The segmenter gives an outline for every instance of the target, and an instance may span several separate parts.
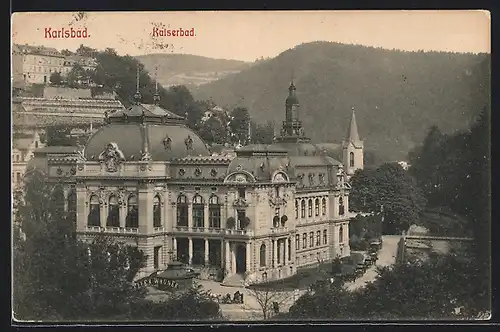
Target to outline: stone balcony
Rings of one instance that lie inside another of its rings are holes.
[[[173,230],[177,232],[190,233],[211,234],[218,235],[225,235],[248,236],[253,236],[253,231],[249,230],[239,229],[234,229],[212,228],[195,227],[181,226],[175,226]]]
[[[125,234],[135,234],[139,233],[139,232],[138,228],[132,228],[128,227],[124,228],[120,227],[112,227],[108,226],[104,227],[98,226],[86,226],[85,228],[85,232],[102,232],[106,233]]]
[[[106,226],[108,227],[94,226],[86,226],[84,230],[86,232],[91,232],[93,233],[100,232],[118,234],[136,234],[140,233],[138,228],[128,227],[122,228],[124,227],[112,227]],[[153,233],[161,233],[165,232],[165,231],[164,227],[154,227],[153,229]]]
[[[281,234],[288,233],[289,231],[288,227],[278,227],[274,228],[271,228],[271,233],[274,234]]]

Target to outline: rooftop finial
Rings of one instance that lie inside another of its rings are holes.
[[[134,96],[134,98],[137,104],[139,104],[141,100],[141,96],[139,88],[140,84],[140,78],[139,65],[137,65],[136,83],[136,92]]]
[[[154,99],[154,103],[155,105],[159,105],[160,97],[158,90],[158,64],[155,68],[155,93],[153,99]]]

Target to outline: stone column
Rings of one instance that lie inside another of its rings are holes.
[[[188,239],[188,254],[189,258],[188,263],[190,265],[192,264],[193,248],[193,244],[192,239],[190,236]]]
[[[228,274],[232,273],[231,271],[231,267],[230,262],[231,264],[230,257],[230,245],[229,241],[225,240],[225,251],[224,249],[225,260],[224,258],[225,269]]]
[[[288,244],[290,240],[291,239],[286,238],[284,242],[284,257],[285,255],[283,262],[284,265],[287,265],[289,252],[288,251]]]
[[[100,204],[100,221],[101,227],[106,227],[108,211],[108,205],[106,201],[105,201]]]
[[[220,254],[221,268],[224,268],[225,260],[225,252],[224,241],[222,240],[220,240]]]
[[[173,250],[172,256],[172,260],[177,260],[177,239],[174,237],[172,240],[173,244],[172,242],[172,252]]]
[[[204,205],[204,228],[207,229],[209,228],[209,212],[208,203],[207,203],[205,204]]]
[[[177,207],[176,203],[174,203],[170,206],[172,206],[172,215],[171,213],[172,218],[172,222],[170,224],[166,219],[164,223],[165,226],[170,225],[171,225],[172,229],[172,230],[176,230],[177,224]]]
[[[236,273],[236,256],[235,249],[235,245],[234,243],[230,246],[231,266],[231,273]]]
[[[277,265],[277,240],[272,240],[273,246],[273,267],[276,267]]]
[[[252,247],[250,242],[247,242],[246,245],[246,271],[250,273],[252,271],[251,266],[251,261],[252,255],[251,249]]]
[[[205,265],[208,266],[209,264],[209,241],[208,239],[204,239],[205,249],[204,253],[204,257]]]
[[[188,227],[190,231],[192,230],[193,226],[193,206],[191,200],[188,204]]]
[[[90,209],[90,203],[87,199],[87,195],[85,187],[82,185],[77,185],[76,189],[77,201],[77,209],[76,213],[77,223],[77,231],[83,231],[87,225],[88,221],[88,216]]]
[[[153,191],[152,184],[145,184],[139,188],[138,193],[138,203],[139,225],[139,232],[142,234],[149,234],[153,232],[153,206],[152,204],[154,195]]]
[[[120,211],[119,220],[119,224],[121,228],[125,228],[126,226],[127,209],[127,205],[128,204],[124,203],[119,207]]]

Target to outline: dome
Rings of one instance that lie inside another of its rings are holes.
[[[152,161],[167,161],[188,156],[209,156],[210,153],[204,141],[195,133],[184,124],[184,118],[163,109],[156,105],[137,104],[126,110],[113,113],[107,118],[107,124],[99,129],[88,141],[84,151],[87,160],[98,160],[99,156],[110,143],[115,143],[124,156],[125,160],[141,160],[142,153],[147,150]]]
[[[287,151],[289,156],[316,156],[323,155],[323,150],[314,144],[307,142],[300,142],[302,143],[294,142],[278,142],[272,145],[279,147]]]

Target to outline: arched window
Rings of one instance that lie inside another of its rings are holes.
[[[193,227],[197,227],[202,228],[204,227],[204,202],[202,197],[198,195],[196,195],[193,199],[193,210],[192,208],[193,214]]]
[[[314,245],[314,232],[310,232],[309,235],[309,247],[313,247]]]
[[[88,226],[100,226],[100,205],[98,197],[96,195],[92,195],[90,198],[90,206],[88,218]]]
[[[260,265],[261,267],[265,267],[266,265],[266,248],[265,244],[262,244],[260,248]]]
[[[343,199],[341,196],[339,199],[339,215],[342,215],[340,216],[344,215],[344,206]]]
[[[326,198],[322,198],[322,215],[325,216],[326,214]]]
[[[354,154],[355,153],[351,152],[349,154],[349,163],[350,167],[354,167]]]
[[[316,246],[320,246],[321,244],[321,231],[317,231],[316,234]]]
[[[315,201],[315,216],[319,216],[320,214],[320,203],[319,198],[316,198]]]
[[[71,189],[68,195],[67,201],[68,207],[68,215],[71,221],[76,222],[76,193],[74,189]]]
[[[153,227],[160,227],[162,226],[161,217],[161,211],[160,198],[157,194],[153,199]]]
[[[303,233],[302,244],[302,249],[303,249],[307,248],[307,233]]]
[[[219,202],[219,200],[217,196],[214,195],[210,197],[209,202],[209,227],[212,228],[220,228],[221,212],[221,206]]]
[[[119,207],[118,200],[116,196],[112,195],[109,199],[108,208],[108,213],[107,226],[114,227],[119,227],[119,218],[120,220],[119,213]]]
[[[298,219],[299,217],[299,204],[297,199],[295,202],[295,218]]]
[[[306,206],[305,200],[301,200],[301,218],[305,218],[305,209],[306,211],[305,204]]]
[[[127,212],[126,223],[126,227],[134,228],[138,228],[138,205],[137,196],[133,195],[132,195],[128,198],[127,203]]]
[[[300,249],[300,235],[297,234],[295,237],[295,249],[298,250]]]
[[[323,230],[323,244],[327,244],[328,240],[327,230],[325,230],[327,229]]]
[[[313,211],[313,206],[312,199],[309,199],[308,202],[308,217],[312,217]]]
[[[339,243],[343,243],[343,226],[340,226],[339,229]]]
[[[183,195],[179,195],[179,196],[177,200],[177,226],[188,226],[188,208],[187,197]]]

